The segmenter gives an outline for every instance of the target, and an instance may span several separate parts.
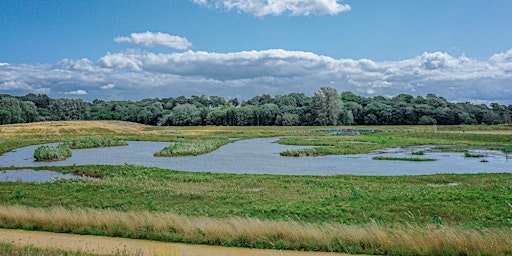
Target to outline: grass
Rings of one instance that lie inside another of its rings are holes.
[[[79,251],[75,251],[59,249],[49,248],[41,248],[33,246],[19,246],[9,242],[0,242],[0,255],[12,255],[35,256],[44,256],[55,255],[78,256],[87,256],[100,255],[98,254],[94,254],[86,253]]]
[[[67,158],[72,156],[71,150],[69,146],[62,144],[58,145],[52,146],[40,146],[36,148],[33,155],[37,162],[38,161],[59,161],[67,159]]]
[[[475,154],[468,152],[470,151],[465,151],[464,153],[465,157],[474,158],[478,158],[485,157],[485,155],[481,154]]]
[[[34,168],[95,175],[101,180],[70,180],[51,183],[24,183],[8,182],[0,184],[1,214],[12,217],[0,217],[1,226],[53,231],[133,237],[149,239],[264,248],[282,248],[360,253],[411,255],[482,255],[511,254],[512,202],[512,174],[438,175],[391,177],[340,176],[318,177],[314,176],[242,175],[211,173],[190,173],[163,169],[124,165],[120,166],[79,166]],[[297,133],[292,130],[317,129],[322,127],[153,127],[123,122],[50,122],[25,125],[0,125],[0,154],[22,146],[76,140],[86,137],[108,137],[125,140],[165,141],[200,148],[215,138],[245,138],[286,136],[279,143],[314,146],[303,150],[282,152],[291,155],[317,155],[367,153],[377,149],[408,146],[431,145],[451,151],[461,151],[478,148],[494,149],[511,148],[512,138],[509,134],[478,134],[485,130],[506,132],[512,128],[505,126],[438,126],[439,133],[432,132],[431,126],[391,127],[377,127],[383,130],[407,130],[407,132],[373,133],[345,137],[327,136],[316,133]],[[179,221],[170,225],[172,217]],[[48,218],[40,221],[37,216]],[[101,225],[94,221],[105,221]]]
[[[89,148],[106,147],[128,145],[125,141],[109,138],[111,137],[86,137],[81,139],[80,139],[62,143],[54,146],[40,146],[36,148],[33,155],[36,161],[61,161],[66,159],[72,156],[71,149],[82,149]]]
[[[204,139],[198,139],[187,141],[183,141],[176,143],[164,148],[158,152],[154,153],[154,156],[163,156],[167,157],[174,156],[195,156],[212,152],[213,151],[230,142],[227,138],[206,138]]]
[[[391,157],[379,156],[375,156],[371,159],[376,160],[390,160],[407,161],[418,161],[416,162],[423,161],[436,161],[436,159],[429,158],[407,157]]]
[[[407,224],[393,226],[375,223],[352,225],[333,223],[312,223],[266,220],[247,217],[233,217],[221,219],[208,217],[194,217],[182,216],[170,213],[140,212],[122,212],[111,210],[100,210],[75,208],[71,210],[60,207],[42,209],[19,206],[1,206],[0,211],[0,225],[16,228],[23,227],[27,229],[46,230],[84,234],[91,234],[166,241],[257,248],[322,251],[353,253],[405,255],[504,255],[512,253],[512,230],[505,228],[484,228],[478,230],[438,225],[423,226]]]
[[[68,142],[64,142],[63,145],[67,146],[72,149],[79,149],[94,148],[103,147],[122,146],[127,145],[127,142],[122,140],[109,137],[86,137],[77,140],[73,140]]]
[[[414,151],[410,154],[415,155],[424,155],[425,153],[425,152],[421,150],[419,151]]]

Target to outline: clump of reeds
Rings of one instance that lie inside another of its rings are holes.
[[[33,208],[21,206],[0,206],[0,226],[7,228],[21,228],[25,229],[125,237],[156,240],[243,247],[341,252],[350,253],[408,255],[507,255],[512,253],[512,230],[505,228],[480,228],[476,229],[438,225],[424,226],[416,225],[388,226],[376,223],[357,225],[348,225],[336,223],[308,223],[289,221],[274,221],[243,217],[233,217],[224,219],[200,217],[190,217],[167,213],[145,212],[122,212],[111,210],[81,209],[65,209],[61,207],[45,208]]]
[[[75,140],[68,142],[64,142],[63,144],[68,146],[72,149],[81,149],[90,148],[105,147],[120,146],[127,145],[127,142],[125,141],[109,137],[86,137],[81,139]]]
[[[375,156],[371,158],[374,160],[389,160],[406,161],[434,161],[437,159],[428,158],[410,157],[391,157],[379,156]]]
[[[480,158],[485,156],[482,154],[475,154],[468,152],[470,151],[465,151],[464,153],[465,157],[474,158]]]
[[[167,157],[172,156],[194,156],[209,153],[213,151],[230,142],[228,139],[222,138],[215,138],[211,139],[203,139],[199,140],[199,139],[189,141],[185,141],[176,143],[164,148],[158,152],[154,153],[154,156],[163,156]]]
[[[33,156],[36,160],[37,161],[59,161],[64,160],[71,156],[72,155],[70,147],[66,145],[60,144],[59,145],[51,146],[41,146],[37,148],[34,152]]]

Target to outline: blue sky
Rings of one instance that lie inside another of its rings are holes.
[[[350,91],[363,96],[394,96],[404,92],[415,96],[434,93],[451,101],[512,104],[512,15],[512,0],[434,0],[428,1],[386,0],[283,0],[279,1],[257,0],[95,1],[39,1],[7,0],[0,3],[0,93],[23,95],[27,93],[45,93],[52,97],[78,97],[89,101],[96,98],[105,100],[198,95],[202,94],[244,99],[265,93],[273,95],[299,91],[310,95],[322,86],[335,87],[339,92]]]

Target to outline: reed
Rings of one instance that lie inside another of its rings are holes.
[[[21,228],[33,230],[112,236],[167,241],[243,247],[321,251],[374,254],[415,255],[506,255],[512,253],[512,231],[508,228],[483,228],[477,229],[436,225],[423,226],[408,224],[390,226],[374,223],[358,225],[348,225],[337,223],[307,223],[288,221],[263,220],[245,217],[216,218],[183,216],[169,213],[145,212],[121,212],[113,210],[83,209],[85,208],[67,209],[61,207],[41,208],[34,208],[23,206],[0,206],[0,226],[6,228]]]
[[[72,149],[79,149],[92,148],[103,147],[122,146],[127,145],[127,142],[122,140],[116,139],[109,137],[86,137],[81,139],[73,140],[68,142],[64,142],[63,145],[70,147]]]
[[[374,160],[389,160],[406,161],[417,161],[415,162],[422,161],[420,162],[427,161],[434,161],[437,159],[428,158],[410,157],[391,157],[379,156],[375,156],[371,158]]]
[[[59,161],[67,159],[69,156],[70,158],[72,154],[70,149],[71,148],[65,145],[61,144],[59,144],[61,145],[49,146],[41,146],[35,149],[34,153],[33,155],[37,162],[38,161]]]
[[[175,156],[194,156],[209,153],[213,151],[230,142],[228,139],[222,138],[206,138],[204,139],[198,139],[187,141],[180,142],[176,143],[164,148],[158,152],[154,153],[154,156],[168,157]]]

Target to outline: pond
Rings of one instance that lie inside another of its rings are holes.
[[[489,162],[480,162],[481,158],[465,158],[463,153],[447,153],[426,151],[422,157],[438,159],[432,162],[385,161],[371,160],[374,155],[393,156],[410,156],[412,151],[427,150],[431,147],[398,148],[376,151],[369,154],[343,155],[335,155],[315,157],[284,157],[279,155],[280,152],[289,149],[298,149],[307,147],[283,145],[276,143],[279,138],[258,138],[256,139],[242,140],[230,143],[211,153],[199,156],[177,157],[154,157],[153,153],[169,145],[169,142],[151,142],[129,141],[127,146],[104,148],[73,150],[73,156],[64,161],[54,162],[34,162],[33,153],[37,146],[30,146],[6,153],[0,157],[0,166],[64,166],[94,164],[120,165],[127,164],[174,169],[174,170],[207,172],[261,174],[316,175],[336,175],[340,174],[363,175],[413,175],[447,173],[489,173],[512,172],[512,163],[499,151],[480,151]]]
[[[66,174],[54,171],[44,170],[21,169],[23,170],[0,170],[0,182],[40,182],[38,183],[47,182],[52,182],[61,179],[83,179],[87,177],[84,177],[72,174]]]

